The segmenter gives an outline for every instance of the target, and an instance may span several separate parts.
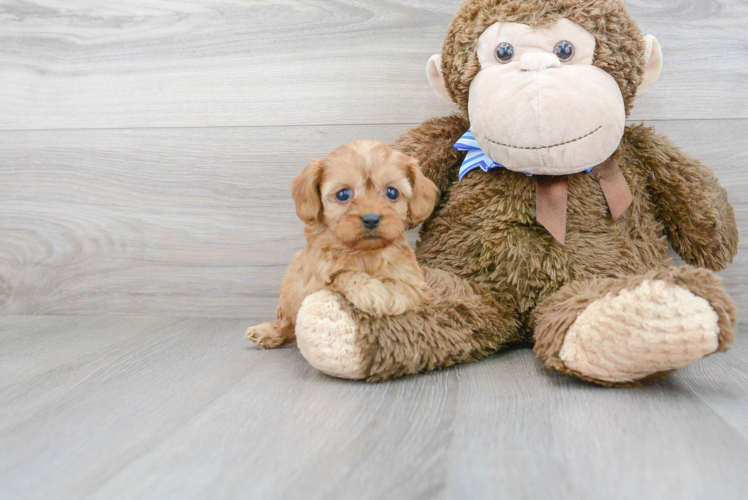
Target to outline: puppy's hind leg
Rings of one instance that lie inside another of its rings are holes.
[[[283,320],[277,320],[272,322],[263,322],[262,324],[248,328],[245,333],[245,337],[259,346],[263,349],[267,349],[276,348],[286,344],[295,342],[295,331],[294,324]]]
[[[265,322],[261,324],[247,329],[245,333],[245,337],[259,346],[263,349],[277,348],[285,344],[295,343],[295,322],[300,304],[304,297],[303,282],[301,277],[300,258],[304,253],[300,252],[294,258],[283,280],[279,301],[276,313],[277,320],[270,322]]]

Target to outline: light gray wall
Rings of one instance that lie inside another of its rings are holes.
[[[293,252],[303,246],[303,238],[286,185],[312,156],[321,156],[339,144],[362,137],[387,141],[428,117],[450,113],[428,87],[424,69],[429,55],[439,51],[446,27],[460,1],[240,0],[120,2],[105,1],[69,2],[0,0],[0,314],[119,314],[244,317],[273,316],[280,279]],[[711,1],[661,0],[626,2],[644,32],[658,36],[665,56],[664,73],[655,88],[638,102],[632,121],[647,120],[717,172],[736,210],[742,232],[748,223],[748,182],[745,175],[748,110],[748,4],[737,0]],[[748,311],[748,245],[743,241],[737,261],[722,276],[743,313]]]

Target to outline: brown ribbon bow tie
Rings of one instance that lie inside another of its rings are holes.
[[[544,226],[559,243],[565,245],[567,213],[568,185],[568,175],[559,176],[541,175],[537,177],[536,199],[536,221]],[[613,220],[615,221],[626,211],[633,201],[633,197],[629,187],[615,159],[611,158],[593,168],[591,173],[594,174],[602,190],[608,204]]]

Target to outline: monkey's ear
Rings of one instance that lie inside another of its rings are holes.
[[[645,50],[645,65],[643,79],[637,90],[636,99],[647,93],[660,76],[663,64],[663,57],[660,45],[656,38],[651,35],[644,36]]]
[[[442,66],[442,58],[440,54],[436,54],[431,56],[427,64],[426,73],[427,71],[427,77],[436,95],[442,99],[446,103],[451,106],[454,106],[452,99],[447,90],[442,73],[441,64]]]
[[[421,223],[431,215],[439,191],[435,184],[422,173],[417,160],[411,158],[407,166],[409,176],[412,186],[412,193],[409,202],[410,222],[415,225]]]
[[[292,196],[295,202],[297,214],[300,219],[307,224],[311,224],[317,219],[322,208],[319,190],[322,173],[322,165],[320,161],[313,159],[309,164],[291,183]]]

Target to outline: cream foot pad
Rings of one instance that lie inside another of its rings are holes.
[[[707,300],[681,287],[658,280],[644,281],[635,288],[621,291],[616,295],[610,294],[590,304],[578,317],[568,331],[559,355],[567,367],[591,378],[612,382],[627,382],[640,379],[654,373],[673,370],[698,360],[716,351],[718,347],[718,316]]]
[[[361,379],[366,377],[363,354],[355,342],[356,328],[355,321],[342,309],[338,294],[328,291],[320,291],[305,298],[297,316],[296,332],[297,344],[303,356],[312,366],[329,375],[351,379]]]

